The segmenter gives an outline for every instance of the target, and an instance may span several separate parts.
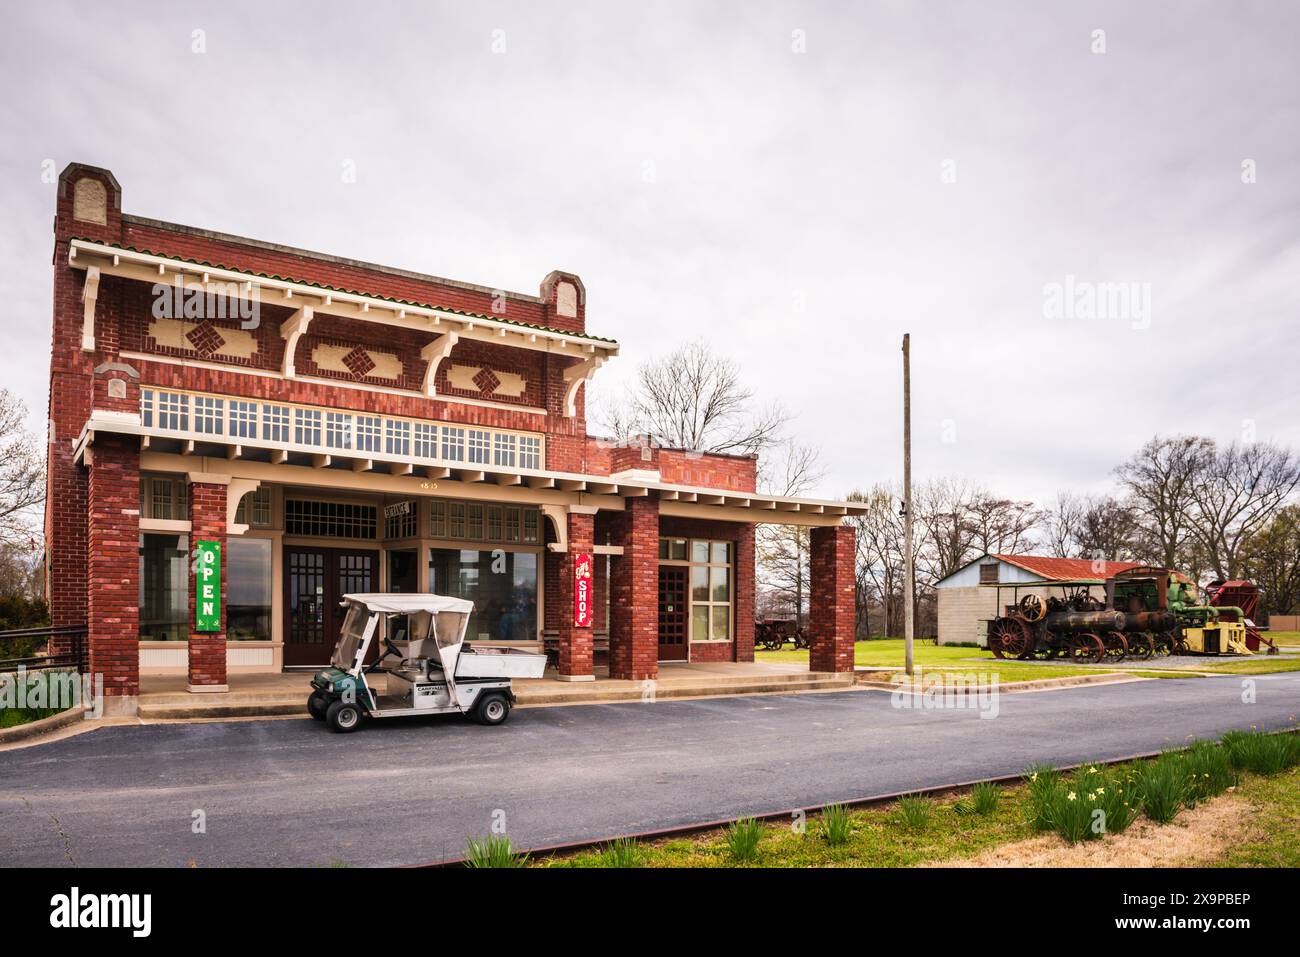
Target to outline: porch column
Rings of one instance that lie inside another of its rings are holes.
[[[228,556],[227,551],[227,494],[230,477],[191,472],[189,489],[191,572],[189,610],[188,675],[187,690],[194,693],[227,691],[226,602]],[[220,557],[219,618],[220,630],[213,632],[196,632],[197,577],[200,573],[196,560],[198,545],[201,541],[215,543]]]
[[[103,678],[105,715],[135,714],[139,692],[139,529],[140,488],[138,440],[102,433],[91,448],[88,462],[86,579],[89,673]]]
[[[738,662],[754,662],[754,622],[756,595],[755,545],[755,525],[743,524],[738,527],[736,544],[733,623],[734,660]]]
[[[810,539],[810,637],[811,641],[810,670],[826,672],[850,672],[854,668],[855,604],[855,533],[852,527],[844,525],[811,528]]]
[[[623,549],[623,555],[612,557],[610,593],[610,677],[629,680],[653,679],[657,677],[658,641],[658,563],[659,499],[646,496],[626,499],[626,509],[619,518],[617,542]]]
[[[569,506],[567,517],[568,546],[559,565],[558,595],[560,600],[558,638],[558,675],[561,680],[574,681],[593,681],[593,628],[579,628],[574,625],[574,574],[578,555],[594,559],[594,521],[596,509],[591,506]]]

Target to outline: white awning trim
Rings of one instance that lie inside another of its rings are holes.
[[[406,456],[395,456],[377,452],[334,451],[328,456],[262,440],[221,436],[182,438],[140,425],[138,417],[96,410],[86,423],[74,448],[74,456],[79,462],[94,443],[96,432],[139,436],[142,446],[157,452],[160,442],[178,442],[180,455],[210,455],[235,460],[246,457],[251,450],[270,451],[272,463],[318,469],[333,466],[359,472],[378,471],[423,479],[504,485],[525,485],[530,488],[633,498],[654,491],[662,501],[714,508],[729,515],[762,512],[748,520],[780,525],[782,513],[839,517],[867,514],[868,506],[864,503],[733,492],[654,481],[636,481],[599,475],[497,467],[485,464],[457,466],[427,464]]]
[[[80,269],[97,268],[101,274],[155,283],[180,274],[203,287],[239,285],[250,291],[256,285],[268,304],[298,309],[305,303],[317,312],[359,320],[393,325],[435,333],[454,331],[462,338],[493,342],[584,359],[597,355],[607,357],[618,354],[617,342],[530,325],[392,301],[376,296],[332,290],[304,283],[258,276],[251,273],[203,265],[75,238],[70,244],[68,265]],[[224,289],[213,289],[213,293],[224,293]]]

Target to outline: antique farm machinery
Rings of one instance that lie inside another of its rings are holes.
[[[795,619],[781,619],[769,618],[755,621],[755,646],[768,650],[781,650],[787,641],[792,642],[797,650],[810,648],[810,643],[803,629]]]
[[[988,648],[998,657],[1019,659],[1067,657],[1077,662],[1096,663],[1130,657],[1144,660],[1167,654],[1249,654],[1248,629],[1254,626],[1242,606],[1225,604],[1228,598],[1242,593],[1231,589],[1212,591],[1209,602],[1200,601],[1195,584],[1177,572],[1160,567],[1136,566],[1105,580],[1044,581],[997,585],[1000,616],[987,623]],[[1003,605],[1003,590],[1010,589],[1012,601]]]
[[[1118,660],[1128,655],[1127,619],[1104,599],[1094,595],[1094,589],[1104,584],[1096,580],[1037,582],[998,585],[998,602],[1003,614],[987,623],[988,648],[998,657],[1025,660],[1032,658],[1052,659],[1062,657],[1082,662],[1101,662],[1109,656]],[[1012,602],[1002,605],[1004,588],[1012,591]]]

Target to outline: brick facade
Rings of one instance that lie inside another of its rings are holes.
[[[103,675],[105,697],[134,697],[139,694],[139,572],[138,551],[139,529],[139,443],[123,437],[105,436],[96,443],[87,486],[87,520],[88,538],[84,571],[87,587],[86,619],[89,633],[89,667],[92,675]]]
[[[196,619],[196,589],[191,586],[189,607],[190,623],[188,658],[188,684],[191,689],[216,690],[225,688],[227,673],[226,634],[224,628],[227,621],[227,531],[226,527],[227,485],[207,482],[190,482],[189,501],[191,528],[190,548],[193,555],[199,541],[214,541],[220,549],[220,619],[223,631],[201,633],[193,630]]]
[[[109,171],[73,164],[60,176],[55,224],[46,533],[51,614],[55,625],[89,624],[91,666],[104,674],[108,695],[130,699],[139,690],[138,569],[140,440],[97,431],[85,462],[73,461],[74,444],[93,411],[113,413],[121,422],[138,413],[140,388],[175,389],[543,434],[546,470],[596,476],[629,471],[658,472],[662,482],[740,494],[756,490],[756,460],[754,456],[705,455],[669,448],[615,445],[587,433],[584,388],[576,391],[575,416],[565,414],[566,372],[579,357],[462,338],[438,368],[435,398],[421,392],[427,366],[419,352],[443,333],[434,329],[399,328],[317,312],[292,355],[296,378],[281,377],[286,342],[279,328],[295,311],[282,304],[262,304],[258,325],[243,329],[235,310],[180,326],[158,322],[152,282],[101,275],[95,298],[93,351],[81,349],[88,270],[69,264],[70,241],[79,238],[197,263],[575,333],[586,333],[586,287],[571,273],[551,272],[534,295],[511,293],[125,215],[119,185]],[[625,499],[625,511],[567,513],[568,553],[544,550],[539,560],[546,632],[559,636],[559,671],[566,677],[587,678],[593,674],[593,632],[609,631],[611,675],[639,680],[658,674],[658,535],[722,539],[734,543],[731,640],[692,643],[690,657],[697,661],[753,661],[755,579],[754,525],[661,516],[655,494]],[[225,599],[226,486],[208,480],[190,485],[191,538],[220,541]],[[595,541],[623,546],[623,556],[596,559],[595,628],[573,628],[573,555],[592,554]],[[188,676],[192,688],[218,688],[226,682],[226,635],[190,633]],[[848,594],[849,629],[843,630],[839,554],[843,530],[819,529],[837,543],[813,568],[831,572],[828,636],[851,635],[852,593]],[[826,661],[825,648],[816,647],[814,661]]]
[[[855,531],[850,525],[812,528],[810,535],[810,617],[809,631],[811,642],[810,667],[813,671],[836,672],[852,672],[854,663],[855,613]]]
[[[648,497],[630,498],[617,526],[618,543],[623,549],[623,553],[610,561],[610,677],[637,680],[656,677],[658,673],[658,549],[659,523],[658,500]]]

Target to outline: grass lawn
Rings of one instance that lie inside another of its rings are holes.
[[[974,671],[997,674],[1001,683],[1076,675],[1087,672],[1070,664],[1004,662],[982,648],[935,644],[928,640],[914,642],[914,661],[925,671]],[[1229,674],[1259,674],[1294,671],[1300,671],[1300,659],[1282,659],[1259,654],[1248,659],[1207,657],[1192,670]],[[855,664],[861,666],[902,667],[904,663],[904,639],[876,639],[855,642]],[[1114,666],[1115,670],[1130,672],[1144,677],[1179,678],[1196,677],[1173,669],[1161,669],[1162,658],[1147,662],[1126,660]],[[806,650],[785,649],[780,651],[755,650],[756,660],[807,663],[810,655]]]
[[[1292,768],[1290,772],[1272,777],[1247,776],[1238,791],[1255,809],[1254,830],[1245,839],[1235,842],[1227,854],[1209,863],[1219,866],[1273,867],[1300,868],[1300,769]]]
[[[1081,669],[1068,665],[1046,664],[1025,664],[1000,661],[984,649],[949,645],[939,646],[929,641],[914,642],[914,661],[924,671],[974,671],[997,674],[1000,683],[1077,675],[1081,673]],[[879,639],[855,642],[855,664],[861,666],[902,667],[904,663],[904,639]],[[779,651],[755,650],[756,661],[809,662],[809,651],[788,649]]]
[[[1053,835],[1037,832],[1029,822],[1030,788],[1020,783],[998,788],[996,804],[988,814],[977,814],[970,793],[926,801],[928,812],[909,824],[898,802],[848,812],[851,828],[844,842],[832,846],[823,833],[821,816],[809,815],[805,822],[778,820],[761,823],[753,856],[741,863],[730,849],[727,829],[717,829],[690,836],[627,844],[618,863],[612,851],[600,848],[569,855],[531,859],[525,864],[536,867],[599,867],[636,866],[650,868],[693,867],[873,867],[908,866],[936,862],[962,862],[985,851],[1002,853],[1031,844],[1036,852],[1106,851],[1101,841],[1071,845]],[[1294,867],[1300,864],[1300,766],[1268,776],[1242,772],[1236,785],[1220,796],[1235,830],[1233,840],[1221,842],[1213,851],[1203,847],[1196,861],[1165,857],[1163,862],[1242,866]],[[1172,835],[1184,829],[1183,845],[1196,844],[1194,814],[1190,806],[1178,812],[1171,824],[1159,825],[1144,816],[1141,830],[1156,832],[1153,864],[1162,863],[1159,831]],[[1109,848],[1119,853],[1108,863],[1121,865],[1133,862],[1121,845]],[[1142,762],[1112,767],[1107,773],[1122,778],[1126,769],[1138,767]]]
[[[792,822],[764,822],[755,857],[747,866],[764,867],[883,867],[910,866],[936,859],[973,854],[985,848],[1033,835],[1022,808],[1023,786],[1004,789],[996,811],[987,816],[956,813],[953,809],[958,797],[935,800],[929,823],[922,829],[913,830],[902,823],[895,805],[870,808],[849,813],[854,827],[846,842],[833,848],[818,834],[819,822],[815,816],[807,817],[805,834],[795,830]],[[641,844],[640,867],[735,867],[723,831],[711,831],[692,836]],[[567,857],[541,858],[533,864],[550,867],[607,867],[600,851],[594,850]]]

